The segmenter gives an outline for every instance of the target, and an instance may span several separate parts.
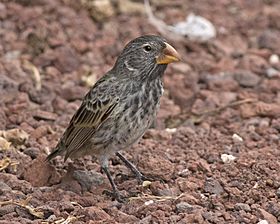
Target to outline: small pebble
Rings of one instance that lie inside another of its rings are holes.
[[[256,224],[268,224],[270,223],[266,220],[261,220]]]
[[[278,64],[279,62],[279,56],[276,54],[272,54],[269,59],[269,63],[272,64]]]
[[[193,206],[190,204],[186,202],[181,202],[177,204],[176,207],[177,211],[180,213],[191,212],[193,210]]]
[[[221,157],[221,161],[222,159],[223,163],[228,163],[232,162],[237,158],[235,156],[228,154],[222,154]]]
[[[280,71],[279,71],[274,68],[269,68],[267,69],[266,70],[266,75],[268,78],[272,78],[280,76]]]
[[[276,192],[276,194],[280,199],[280,187],[279,187]]]
[[[241,138],[239,135],[235,134],[233,134],[232,138],[235,143],[239,142],[243,142],[242,136]]]
[[[175,133],[177,129],[175,128],[166,128],[166,130],[165,128],[166,132],[171,133]]]
[[[236,203],[234,207],[236,210],[242,210],[248,212],[252,211],[251,210],[250,206],[248,204],[244,203]]]
[[[144,204],[147,206],[154,203],[154,201],[152,200],[148,200],[150,201],[146,201]]]

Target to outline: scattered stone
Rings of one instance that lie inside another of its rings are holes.
[[[279,187],[276,192],[276,194],[280,199],[280,187]]]
[[[141,154],[143,155],[138,155],[138,166],[141,171],[142,169],[143,174],[146,174],[151,176],[154,177],[160,178],[164,180],[168,180],[172,177],[174,170],[174,166],[168,159],[161,155],[155,154]]]
[[[213,223],[221,223],[219,218],[217,214],[215,212],[211,211],[207,212],[202,213],[203,218],[207,220],[208,222]]]
[[[50,126],[48,125],[44,125],[40,126],[33,130],[31,134],[31,137],[38,140],[39,139],[45,136],[49,133],[50,129]]]
[[[280,71],[276,70],[276,69],[271,67],[271,68],[266,69],[266,74],[268,78],[272,78],[279,77],[280,79]]]
[[[4,193],[12,190],[10,186],[9,186],[5,183],[1,181],[0,182],[0,195],[4,194]]]
[[[222,159],[223,163],[229,163],[233,162],[236,158],[235,156],[228,154],[222,154],[221,157],[221,161]]]
[[[87,171],[79,170],[75,170],[73,173],[73,178],[77,180],[82,187],[82,189],[89,191],[91,190],[92,186],[98,186],[103,184],[104,182],[104,178],[101,174],[94,171]]]
[[[175,133],[177,129],[178,128],[166,128],[165,130],[169,133]]]
[[[241,105],[240,110],[241,108],[241,115],[243,118],[247,118],[259,115],[260,116],[262,116],[276,118],[280,117],[280,105],[273,103],[265,103],[260,101],[254,104],[247,104]]]
[[[81,100],[84,96],[84,95],[87,90],[85,87],[77,86],[73,87],[72,85],[67,85],[69,86],[62,87],[61,96],[68,101]]]
[[[210,173],[211,171],[210,165],[209,165],[207,161],[203,159],[200,159],[196,162],[198,162],[198,166],[202,171]]]
[[[33,117],[37,120],[44,120],[55,121],[57,117],[57,114],[50,112],[46,111],[38,110],[34,112]]]
[[[189,108],[192,104],[195,97],[195,95],[198,89],[198,86],[196,80],[197,78],[195,74],[191,73],[189,75],[179,74],[175,74],[171,77],[167,77],[165,82],[170,94],[170,98],[178,105],[183,109],[185,109]]]
[[[188,213],[192,212],[194,208],[192,205],[186,202],[181,202],[177,204],[176,203],[176,208],[178,213],[186,213],[184,212]]]
[[[32,184],[32,186],[45,186],[49,184],[55,184],[59,182],[60,180],[60,176],[57,172],[55,168],[45,161],[45,157],[42,155],[33,160],[30,164],[26,164],[25,170],[23,172],[23,178]]]
[[[243,142],[243,138],[237,134],[235,132],[232,137],[232,140],[236,143],[238,143]]]
[[[16,50],[12,51],[10,51],[5,54],[4,57],[6,60],[13,60],[18,59],[21,53],[20,51]]]
[[[260,213],[261,217],[262,218],[268,221],[269,224],[277,224],[277,218],[271,214],[269,213],[265,210],[261,208],[259,208],[258,211]]]
[[[274,215],[274,216],[279,218],[280,216],[280,203],[279,205],[278,201],[271,201],[266,207],[266,211],[273,215]]]
[[[186,76],[187,73],[192,71],[191,67],[186,63],[180,62],[172,64],[171,63],[171,68],[176,72],[183,74],[185,74]]]
[[[2,217],[7,214],[14,212],[15,210],[16,205],[9,204],[9,205],[0,206],[0,217]]]
[[[148,200],[150,201],[146,201],[144,204],[147,206],[153,204],[155,202],[152,200]]]
[[[123,14],[144,14],[145,12],[144,4],[141,2],[136,2],[129,0],[118,0],[118,4],[119,12]]]
[[[276,52],[278,51],[280,45],[280,41],[279,38],[280,32],[277,30],[267,29],[269,30],[264,30],[258,38],[258,44],[260,48],[266,48]]]
[[[157,128],[162,129],[166,127],[165,120],[171,117],[175,117],[175,116],[180,114],[181,112],[181,110],[179,106],[174,103],[174,101],[173,101],[168,98],[164,96],[163,96],[160,101],[160,109],[157,115],[157,119],[156,126]],[[172,108],[172,110],[169,109]]]
[[[103,22],[115,14],[114,9],[110,0],[101,0],[103,1],[97,0],[90,0],[92,1],[86,0],[81,0],[82,3],[89,12],[90,16],[95,20],[99,22]]]
[[[78,68],[80,64],[79,59],[75,51],[69,47],[63,46],[55,49],[55,52],[56,60],[54,60],[54,64],[57,69],[62,73],[72,72],[78,69]],[[101,2],[103,2],[102,0]]]
[[[32,147],[30,148],[28,148],[24,150],[24,153],[29,156],[32,158],[30,159],[34,159],[37,158],[40,154],[41,153],[40,149]]]
[[[272,54],[269,58],[269,63],[273,65],[274,64],[278,64],[280,60],[279,61],[279,56],[276,54]]]
[[[233,75],[234,75],[234,78],[239,84],[240,85],[244,87],[253,87],[257,85],[260,82],[261,78],[257,75],[254,73],[250,71],[242,70],[238,70],[240,71],[236,71]]]
[[[192,13],[191,13],[186,17],[185,21],[182,21],[169,27],[173,32],[183,36],[186,37],[192,41],[201,43],[209,41],[210,39],[214,39],[216,36],[216,32],[217,32],[215,27],[210,21],[205,18],[201,16],[196,15]]]
[[[251,210],[250,206],[248,204],[244,203],[236,203],[234,207],[236,210],[242,210],[248,212],[252,211]]]
[[[109,220],[110,218],[110,216],[103,210],[102,209],[95,206],[91,206],[91,207],[84,208],[83,211],[84,215],[86,215],[86,217],[88,220],[97,221],[102,221]]]
[[[207,180],[206,181],[204,187],[204,191],[212,194],[216,194],[218,195],[224,192],[224,190],[220,183],[216,180],[211,178]]]
[[[118,223],[140,223],[140,221],[137,217],[133,215],[127,214],[124,212],[117,209],[115,209],[111,212],[113,213],[110,213],[111,217],[114,217],[114,221]]]
[[[209,89],[212,90],[220,92],[221,91],[236,91],[239,87],[238,82],[232,77],[231,73],[227,72],[229,73],[219,73],[214,75],[212,74],[207,74],[202,77],[202,80],[207,84]]]
[[[266,220],[261,220],[256,224],[271,224]]]

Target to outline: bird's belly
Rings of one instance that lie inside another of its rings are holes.
[[[91,141],[95,145],[99,145],[105,149],[113,152],[124,149],[128,148],[142,137],[145,132],[151,125],[156,117],[156,113],[159,107],[159,100],[163,92],[160,80],[159,80],[148,88],[144,88],[136,94],[131,96],[127,96],[120,102],[119,106],[109,118],[99,127]]]
[[[138,115],[142,112],[138,111],[140,112],[136,113],[134,117],[132,117],[130,121],[128,119],[128,122],[123,124],[123,128],[120,130],[118,130],[117,134],[115,137],[116,142],[115,143],[118,150],[121,149],[125,149],[127,148],[136,142],[143,136],[146,131],[151,125],[153,122],[155,118],[156,111],[150,111],[152,112],[145,114],[142,118]]]

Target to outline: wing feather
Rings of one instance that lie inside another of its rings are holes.
[[[118,104],[119,99],[113,89],[107,94],[101,93],[101,89],[103,92],[106,88],[105,83],[106,85],[105,79],[99,81],[85,97],[85,98],[81,105],[72,118],[68,127],[64,133],[60,141],[57,146],[65,151],[66,151],[65,160],[72,154],[77,150],[78,150],[87,142],[93,137],[96,131],[110,116]],[[106,84],[110,87],[110,82]],[[111,80],[112,82],[115,80]],[[63,152],[59,150],[61,153]]]

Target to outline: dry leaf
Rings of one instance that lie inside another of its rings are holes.
[[[9,158],[5,158],[1,160],[0,161],[0,171],[4,170],[5,169],[10,165],[11,161]]]
[[[12,143],[14,145],[21,145],[25,143],[28,140],[29,136],[24,130],[20,129],[9,129],[11,130],[4,131],[0,131],[0,136],[4,137],[7,141]]]
[[[3,150],[8,150],[10,148],[11,142],[7,141],[5,138],[1,137],[0,138],[0,151]]]
[[[23,60],[23,67],[26,69],[31,71],[31,75],[33,80],[35,84],[35,89],[38,91],[40,91],[42,86],[41,79],[41,77],[39,71],[35,65],[34,65],[30,62],[25,60],[24,62]]]

